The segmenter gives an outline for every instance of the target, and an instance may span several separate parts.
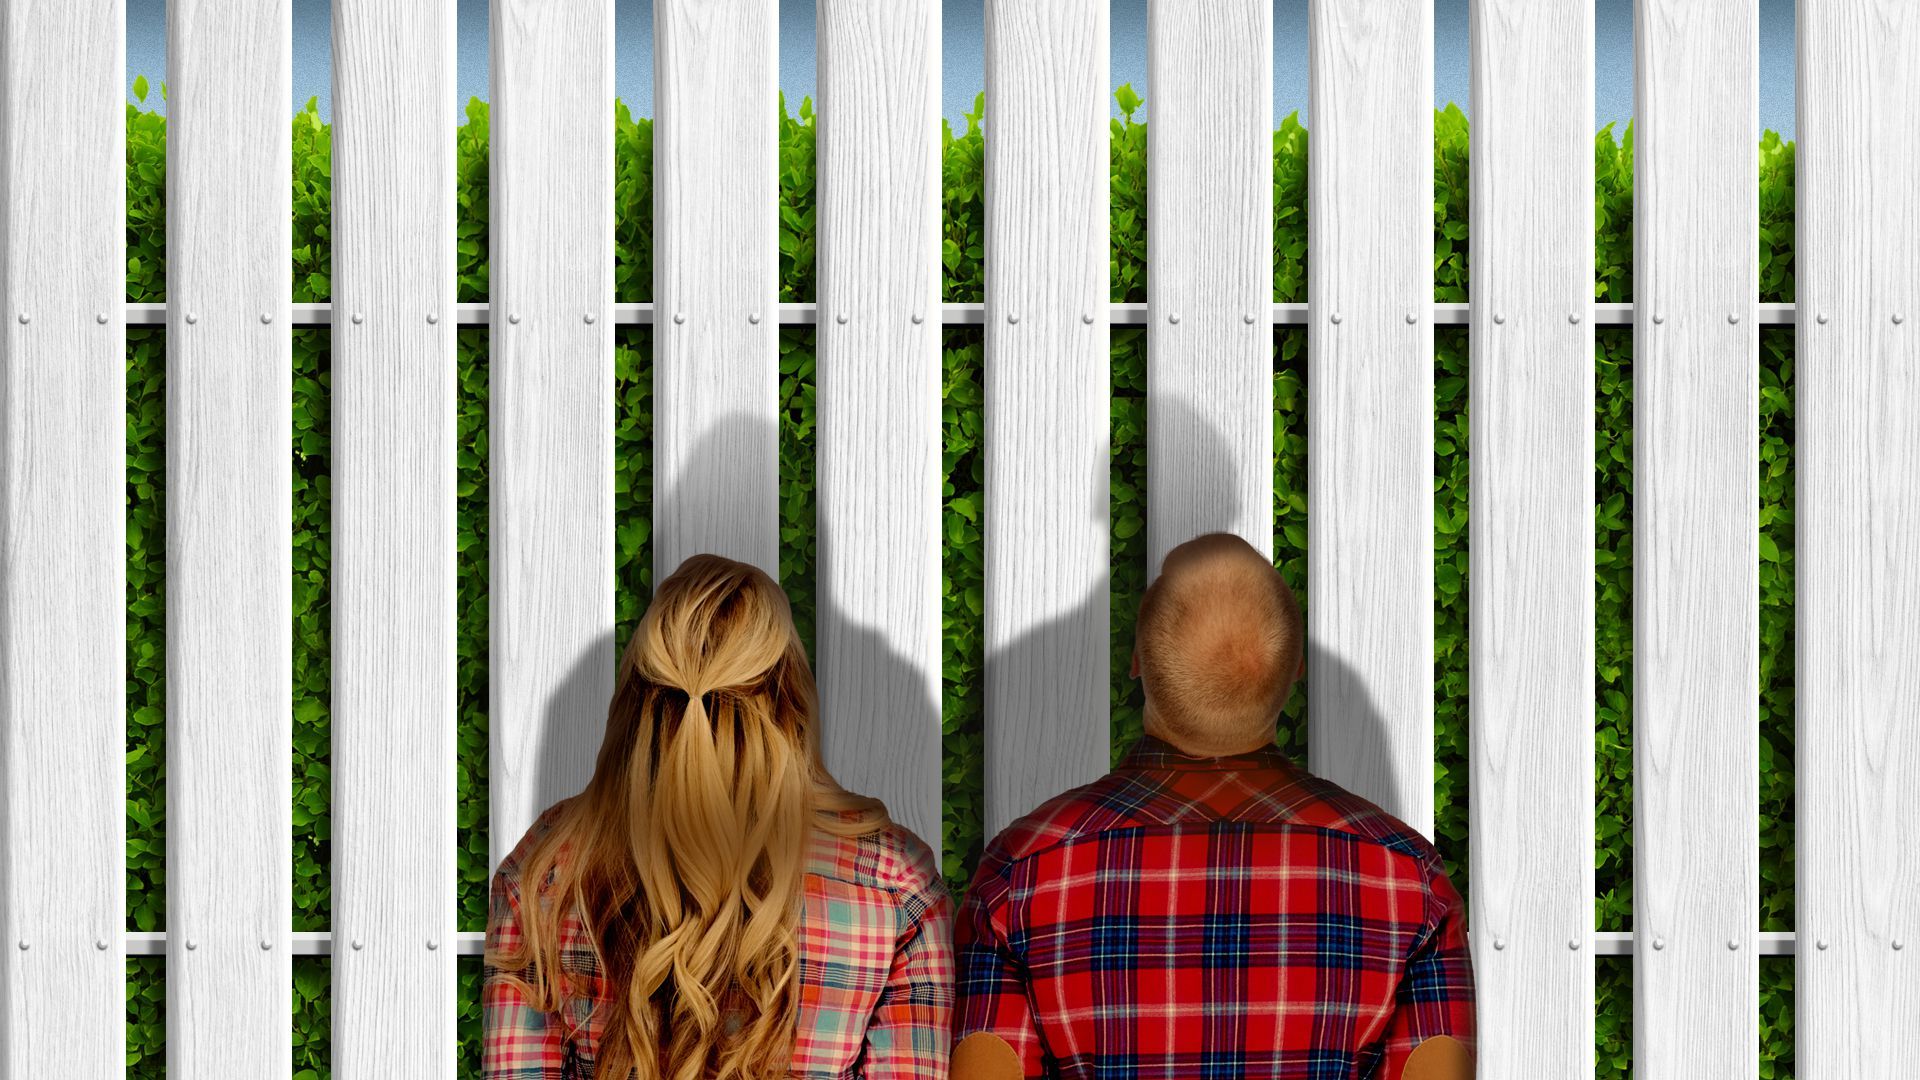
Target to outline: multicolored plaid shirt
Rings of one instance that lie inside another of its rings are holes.
[[[1399,1079],[1409,1054],[1423,1039],[1445,1033],[1474,1049],[1473,979],[1465,931],[1466,909],[1432,845],[1414,829],[1340,786],[1304,771],[1275,746],[1212,759],[1186,756],[1159,738],[1144,736],[1108,776],[1053,797],[1007,828],[987,846],[956,920],[956,1042],[975,1032],[994,1032],[1014,1049],[1028,1077]]]
[[[929,849],[917,836],[898,826],[855,839],[815,831],[810,843],[798,931],[800,1001],[790,1075],[817,1080],[947,1080],[953,996],[951,897]],[[599,1036],[610,996],[577,909],[561,918],[562,977],[573,993],[559,1013],[536,1010],[499,978],[497,966],[483,962],[483,1076],[488,1080],[585,1080],[593,1076]],[[535,839],[549,828],[562,803],[543,812],[492,877],[487,950],[514,948],[520,940],[521,885],[518,870]],[[542,903],[552,904],[543,886]]]

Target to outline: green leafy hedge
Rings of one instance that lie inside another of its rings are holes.
[[[128,331],[128,929],[164,928],[164,338],[158,327]],[[294,331],[294,929],[319,930],[329,925],[329,338],[323,330]],[[962,895],[981,846],[982,330],[950,326],[944,334],[943,847],[949,884]],[[1596,575],[1597,927],[1628,930],[1631,911],[1631,331],[1599,327],[1596,348]],[[1761,333],[1762,929],[1792,927],[1792,332],[1770,328]],[[1436,835],[1454,881],[1467,892],[1467,339],[1464,327],[1436,329],[1435,426]],[[483,930],[487,881],[487,331],[459,330],[459,919],[462,930]],[[1145,329],[1118,326],[1112,331],[1112,755],[1116,760],[1141,730],[1138,688],[1125,674],[1135,611],[1145,584]],[[616,331],[616,636],[625,641],[651,593],[651,329],[627,326]],[[809,646],[813,636],[814,330],[784,327],[780,335],[782,578]],[[1306,329],[1276,327],[1274,349],[1274,561],[1306,603]],[[961,132],[943,124],[945,299],[978,302],[983,296],[983,105],[979,100]],[[293,120],[293,299],[330,299],[330,131],[311,102]],[[164,300],[164,118],[128,105],[128,299]],[[651,300],[652,123],[615,102],[616,300]],[[1116,95],[1126,115],[1111,122],[1112,300],[1146,298],[1146,125],[1132,118],[1141,102],[1124,86]],[[790,115],[782,102],[780,126],[780,299],[807,302],[814,295],[814,119],[810,101]],[[1435,300],[1468,299],[1468,126],[1452,105],[1435,115]],[[1596,299],[1631,300],[1632,130],[1616,141],[1610,125],[1596,136]],[[1274,133],[1274,300],[1306,299],[1307,131],[1290,115]],[[458,301],[487,299],[488,106],[475,98],[458,130]],[[1792,300],[1792,146],[1769,132],[1760,147],[1762,300]],[[129,959],[129,1075],[161,1075],[164,1029],[163,958]],[[301,1079],[328,1075],[329,960],[302,956],[295,964],[295,1069]],[[1625,957],[1599,959],[1596,1075],[1630,1075],[1631,964]],[[1791,1076],[1791,959],[1762,960],[1762,1076]],[[478,958],[460,960],[461,1052],[467,1072],[479,1071]],[[1277,741],[1301,760],[1306,752],[1305,688],[1288,701]]]

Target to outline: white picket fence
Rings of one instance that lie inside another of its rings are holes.
[[[1421,0],[1311,0],[1310,304],[1271,304],[1271,4],[1266,0],[1151,0],[1150,300],[1108,304],[1107,9],[1099,0],[987,0],[986,304],[940,304],[940,6],[933,0],[819,0],[819,304],[776,304],[774,0],[657,0],[655,304],[613,304],[612,0],[492,0],[491,304],[455,305],[455,0],[334,0],[334,302],[289,304],[290,0],[170,0],[167,305],[124,303],[124,1],[7,2],[0,27],[0,311],[0,1078],[121,1076],[126,954],[165,951],[170,1076],[287,1076],[292,952],[331,952],[336,1076],[452,1076],[456,956],[479,951],[479,934],[455,934],[455,328],[485,323],[491,335],[491,839],[496,862],[538,811],[587,777],[612,679],[614,325],[655,325],[656,571],[706,549],[776,568],[776,329],[818,321],[819,664],[830,767],[939,843],[939,336],[949,322],[986,323],[986,824],[989,831],[1108,762],[1108,325],[1149,326],[1150,558],[1200,528],[1230,528],[1269,548],[1271,325],[1310,326],[1310,765],[1432,833],[1432,326],[1466,321],[1471,337],[1471,881],[1482,1078],[1584,1077],[1593,1067],[1594,953],[1633,953],[1635,1068],[1650,1079],[1756,1076],[1758,954],[1792,952],[1801,1076],[1883,1078],[1920,1055],[1920,324],[1920,9],[1876,0],[1800,2],[1797,305],[1757,305],[1757,0],[1638,0],[1635,305],[1593,303],[1593,10],[1574,0],[1473,0],[1471,306],[1432,303],[1432,8]],[[290,933],[290,345],[290,324],[333,326],[333,933]],[[129,934],[124,923],[125,325],[167,326],[167,933]],[[1593,932],[1594,324],[1631,321],[1635,337],[1635,933]],[[1760,322],[1797,327],[1797,924],[1795,934],[1757,933],[1757,351]]]

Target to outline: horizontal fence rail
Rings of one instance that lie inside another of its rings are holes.
[[[1596,931],[1591,936],[1593,954],[1603,956],[1629,956],[1635,953],[1637,944],[1633,932]],[[331,955],[335,952],[334,935],[331,931],[297,932],[292,933],[292,951],[294,955]],[[166,932],[146,932],[128,931],[126,935],[126,953],[130,956],[160,956],[166,954]],[[1794,956],[1797,950],[1794,931],[1763,931],[1758,934],[1759,954],[1765,956]],[[484,932],[463,931],[455,935],[457,956],[479,956],[483,952]],[[1473,940],[1473,931],[1468,931],[1469,941]]]
[[[943,326],[976,326],[985,324],[985,303],[947,303],[940,305]],[[321,327],[334,325],[333,303],[292,303],[292,324],[297,327]],[[1112,302],[1107,305],[1109,326],[1145,326],[1149,319],[1147,302]],[[653,325],[656,321],[655,303],[615,303],[612,307],[614,324],[624,326]],[[1634,303],[1594,303],[1592,307],[1595,326],[1630,326],[1636,319]],[[132,302],[125,304],[127,326],[164,326],[168,304]],[[1763,301],[1755,306],[1760,326],[1796,326],[1796,304]],[[779,326],[818,325],[818,303],[782,303],[777,305]],[[1437,326],[1468,326],[1472,304],[1436,302],[1431,305],[1432,321]],[[1308,303],[1272,303],[1271,315],[1274,326],[1306,326],[1310,315]],[[491,323],[491,307],[488,303],[463,302],[456,305],[459,326],[485,326]]]

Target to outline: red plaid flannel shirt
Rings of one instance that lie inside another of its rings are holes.
[[[853,839],[815,831],[810,844],[798,932],[800,1002],[790,1075],[817,1080],[947,1080],[953,992],[951,897],[928,846],[897,823],[888,830]],[[584,1080],[593,1076],[600,1032],[610,995],[597,964],[584,923],[576,909],[561,919],[561,977],[576,989],[557,1014],[536,1010],[502,980],[493,963],[483,963],[483,1075],[486,1080]],[[543,812],[493,876],[486,946],[489,953],[518,944],[522,899],[519,867],[534,840],[549,827],[561,803]],[[541,903],[552,904],[543,883]]]
[[[1015,1049],[1027,1078],[1139,1076],[1165,1080],[1210,1077],[1398,1080],[1415,1045],[1443,1033],[1474,1049],[1473,977],[1465,932],[1466,909],[1431,842],[1372,803],[1302,769],[1276,747],[1214,758],[1188,757],[1157,737],[1144,736],[1109,775],[1054,797],[1008,827],[987,846],[956,920],[956,1041],[976,1032],[994,1032]]]

